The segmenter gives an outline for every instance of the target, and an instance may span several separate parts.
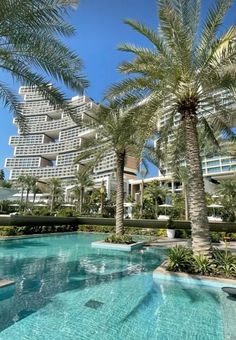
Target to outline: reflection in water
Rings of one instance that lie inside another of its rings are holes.
[[[0,331],[33,313],[47,304],[51,301],[52,297],[61,292],[88,287],[119,279],[125,276],[133,275],[141,272],[153,270],[163,259],[164,252],[159,252],[154,257],[151,251],[142,253],[138,252],[127,253],[95,250],[88,245],[81,249],[78,244],[71,246],[60,244],[52,256],[48,250],[50,243],[47,247],[47,238],[43,242],[37,242],[34,240],[33,245],[26,241],[19,242],[14,241],[4,245],[6,249],[13,250],[15,242],[15,253],[4,257],[4,261],[0,259],[0,276],[12,278],[17,282],[14,286],[1,292],[0,299]],[[22,257],[22,248],[26,251],[28,246],[37,248],[33,250],[33,254],[37,253],[40,256],[27,257],[25,252]]]

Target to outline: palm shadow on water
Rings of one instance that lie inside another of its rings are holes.
[[[143,254],[136,252],[129,254],[115,254],[103,252],[98,254],[85,256],[77,260],[71,261],[55,256],[51,256],[40,258],[22,258],[6,257],[0,264],[0,276],[13,278],[16,282],[14,291],[10,295],[7,291],[0,296],[0,331],[44,307],[49,303],[56,294],[73,290],[83,290],[84,288],[99,285],[110,282],[143,272],[148,272],[154,270],[159,263],[163,260],[163,255],[153,257],[153,254],[147,252]],[[110,272],[106,273],[107,269]],[[105,271],[103,274],[105,264]]]

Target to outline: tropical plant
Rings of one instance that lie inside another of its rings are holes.
[[[141,129],[137,119],[137,111],[140,109],[132,106],[133,103],[132,96],[124,102],[121,100],[115,100],[110,102],[105,105],[100,105],[96,111],[88,115],[94,130],[96,137],[87,138],[79,150],[80,150],[80,154],[76,161],[81,164],[85,163],[87,168],[95,168],[107,153],[114,154],[116,161],[116,234],[124,234],[123,218],[124,220],[124,173],[126,161],[129,157],[140,154],[140,145],[143,146],[143,142],[140,141],[140,137],[137,131]]]
[[[144,200],[144,179],[148,172],[147,168],[143,167],[142,169],[142,166],[139,172],[139,173],[141,177],[141,182],[140,199],[140,218],[144,217],[143,216]]]
[[[1,27],[0,31],[1,45],[0,49],[1,69],[7,72],[16,80],[28,86],[37,86],[37,90],[42,96],[50,101],[53,105],[70,110],[61,91],[52,86],[47,85],[51,82],[52,77],[57,81],[61,81],[67,86],[77,91],[81,92],[88,83],[80,74],[81,70],[81,61],[78,56],[67,47],[59,37],[67,37],[73,35],[75,31],[73,27],[64,20],[64,16],[69,12],[67,11],[79,2],[76,0],[66,0],[68,1],[56,0],[51,1],[45,0],[0,0],[0,15]],[[17,96],[4,82],[0,82],[0,96],[2,100],[10,109],[15,114],[20,118],[22,118]]]
[[[233,222],[235,221],[236,205],[236,181],[234,180],[225,180],[220,182],[220,187],[218,191],[218,192],[220,196],[219,200],[223,207],[224,211],[224,215],[226,215],[226,220],[229,220]]]
[[[19,186],[21,190],[21,195],[20,199],[21,205],[23,202],[24,191],[26,186],[25,180],[25,176],[22,175],[18,177],[17,180],[16,186],[17,184],[18,188]]]
[[[4,181],[5,179],[5,174],[3,169],[0,169],[0,182]]]
[[[185,158],[188,175],[190,216],[192,231],[192,246],[195,254],[210,255],[210,244],[209,229],[200,154],[200,140],[202,146],[206,140],[217,146],[223,138],[225,140],[235,136],[230,127],[232,117],[235,112],[235,53],[236,49],[235,38],[236,27],[234,26],[219,32],[225,16],[231,5],[232,0],[215,0],[209,10],[205,20],[200,20],[200,0],[158,0],[158,18],[159,26],[156,31],[138,22],[129,19],[124,22],[147,38],[152,45],[148,49],[129,44],[124,44],[118,49],[134,54],[135,58],[131,61],[122,63],[119,68],[120,72],[132,75],[117,84],[108,91],[107,96],[111,98],[130,95],[140,97],[139,107],[144,109],[142,114],[144,121],[148,122],[156,117],[160,119],[165,116],[164,124],[160,124],[159,139],[162,147],[172,144],[172,161],[178,161]],[[230,105],[225,109],[225,99]],[[202,131],[199,139],[198,128]],[[221,92],[222,96],[217,95]]]
[[[111,243],[126,244],[130,244],[134,243],[134,242],[131,235],[121,235],[113,234],[109,236],[105,239],[106,244],[107,243]]]
[[[213,250],[213,260],[216,266],[217,273],[221,275],[223,275],[227,277],[234,276],[236,276],[236,257],[234,256],[226,249],[226,251],[223,251],[216,248],[216,249]]]
[[[37,180],[38,180],[35,176],[25,175],[27,176],[23,176],[25,177],[23,178],[26,191],[26,208],[29,200],[29,194],[31,190],[34,191],[36,186]]]
[[[154,202],[155,212],[155,218],[158,218],[158,205],[163,203],[165,200],[168,193],[168,191],[166,187],[162,186],[157,182],[159,181],[153,181],[150,183],[148,183],[144,190],[144,201],[149,200],[151,200],[153,204]]]
[[[50,209],[51,213],[53,211],[55,207],[55,203],[62,194],[63,190],[62,191],[61,183],[60,179],[56,178],[52,178],[48,181],[49,191],[50,189],[51,200]]]
[[[214,269],[213,265],[212,260],[205,256],[200,254],[201,255],[197,255],[193,256],[193,261],[192,266],[195,273],[203,275],[207,275],[211,273]]]
[[[75,175],[75,179],[74,184],[75,182],[75,186],[72,190],[72,193],[78,197],[79,195],[79,213],[81,214],[83,209],[84,199],[84,193],[86,188],[94,186],[93,185],[93,181],[91,180],[91,176],[86,167],[82,167]]]
[[[192,252],[189,248],[177,245],[169,250],[168,257],[167,269],[171,271],[178,272],[190,271],[189,270],[191,266],[192,258]]]

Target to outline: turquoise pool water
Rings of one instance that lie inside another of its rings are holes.
[[[94,249],[90,247],[90,242],[102,239],[102,234],[67,234],[67,235],[0,241],[0,277],[8,277],[16,280],[16,285],[0,291],[0,340],[39,340],[43,339],[58,340],[76,339],[107,340],[143,340],[147,339],[174,340],[209,340],[236,340],[236,301],[229,300],[220,289],[203,288],[181,284],[153,281],[152,272],[164,258],[166,251],[154,248],[146,248],[143,253],[135,250],[131,253]]]

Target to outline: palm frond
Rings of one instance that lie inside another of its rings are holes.
[[[196,54],[198,54],[198,58],[200,59],[204,59],[207,57],[210,46],[211,48],[212,42],[216,39],[216,35],[220,26],[222,23],[226,13],[228,11],[232,4],[232,0],[215,0],[213,4],[208,11],[208,14],[205,23],[203,27],[201,36],[200,41],[198,45]]]

